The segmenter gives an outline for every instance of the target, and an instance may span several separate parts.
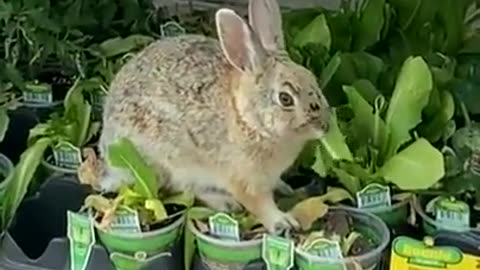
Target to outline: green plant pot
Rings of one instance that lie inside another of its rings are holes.
[[[297,248],[295,252],[295,263],[298,270],[353,270],[357,269],[355,263],[356,263],[362,267],[361,269],[378,270],[383,269],[383,260],[384,253],[390,241],[390,232],[387,226],[380,218],[373,214],[356,208],[348,207],[331,207],[328,211],[346,211],[350,217],[352,217],[354,226],[356,230],[367,236],[377,243],[377,247],[374,249],[362,255],[346,257],[340,261],[327,261],[309,254]],[[345,264],[345,268],[341,267]]]
[[[438,222],[433,218],[428,215],[425,210],[426,205],[434,196],[419,196],[415,195],[412,200],[415,211],[420,218],[420,222],[422,227],[425,234],[432,236],[438,234],[436,233],[442,230],[445,231],[449,231],[453,233],[457,233],[461,234],[471,232],[475,233],[480,235],[480,229],[472,228],[467,228],[467,229],[454,226],[450,226],[444,225]]]
[[[73,169],[61,167],[54,164],[53,163],[53,157],[51,154],[42,160],[42,165],[46,178],[59,175],[76,175],[77,173],[77,169]]]
[[[411,199],[401,201],[392,203],[392,205],[387,207],[374,208],[370,209],[364,209],[364,210],[377,216],[385,222],[388,226],[392,228],[399,227],[407,223],[408,215],[409,217],[410,205]]]
[[[181,236],[185,218],[184,213],[174,221],[174,222],[163,228],[148,232],[135,233],[117,232],[112,232],[101,229],[96,226],[96,230],[99,238],[109,253],[110,259],[117,270],[139,270],[143,268],[156,258],[163,256],[172,256],[171,251],[174,246],[178,243]],[[176,261],[180,262],[182,258],[179,256]],[[167,267],[165,269],[171,269]]]
[[[195,238],[198,256],[193,268],[194,270],[211,269],[263,269],[255,267],[252,265],[263,264],[262,257],[262,239],[260,239],[245,241],[221,240],[202,233],[194,226],[193,222],[187,222],[187,229],[191,231]]]

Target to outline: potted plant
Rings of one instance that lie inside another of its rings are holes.
[[[69,213],[71,220],[82,218],[92,223],[100,241],[109,253],[109,257],[116,269],[120,270],[143,269],[158,257],[166,256],[170,258],[168,265],[163,267],[170,269],[181,269],[181,248],[178,243],[182,233],[185,216],[185,210],[193,205],[193,195],[187,193],[175,194],[167,194],[161,185],[161,180],[157,179],[155,171],[143,161],[140,154],[128,139],[122,138],[111,144],[106,159],[109,164],[120,169],[128,171],[135,183],[130,187],[124,186],[117,194],[105,195],[97,194],[89,195],[85,200],[83,209],[92,211],[84,211],[87,216],[76,213]],[[82,241],[71,235],[69,240],[73,243],[71,249],[72,254],[83,251],[76,248],[76,241]],[[75,229],[70,226],[69,230]],[[73,254],[72,259],[76,258]]]
[[[480,178],[480,125],[471,120],[465,104],[461,103],[460,106],[464,119],[465,126],[451,133],[449,140],[449,145],[444,146],[443,150],[446,162],[446,176],[438,186],[429,192],[417,194],[414,201],[414,206],[421,219],[421,223],[425,232],[430,235],[434,235],[438,230],[445,230],[455,232],[480,232],[479,226],[480,222],[477,218],[477,214],[480,210],[480,194],[479,190],[480,186],[479,182]]]
[[[215,269],[219,267],[223,269],[265,269],[265,264],[269,259],[265,249],[267,239],[271,240],[273,236],[264,237],[267,233],[265,228],[251,215],[245,212],[229,213],[216,212],[208,208],[200,207],[194,207],[189,210],[187,216],[187,226],[185,234],[185,266],[197,270]],[[310,229],[313,222],[323,216],[328,210],[327,202],[334,203],[344,200],[352,199],[349,193],[342,189],[332,188],[325,194],[295,201],[292,208],[287,198],[279,201],[280,208],[284,209],[288,208],[301,224],[302,228],[281,239],[282,243],[299,239],[303,239],[304,230]],[[387,239],[381,240],[388,243],[388,232],[384,224],[383,227],[387,234]],[[292,248],[290,260],[295,261]],[[284,267],[279,269],[287,269],[285,265],[280,267]]]
[[[374,101],[374,107],[365,99],[366,93],[362,87],[346,86],[344,88],[353,116],[351,120],[345,124],[343,130],[347,136],[345,140],[336,117],[332,120],[332,130],[320,141],[317,151],[317,158],[312,168],[321,175],[332,174],[356,199],[356,205],[378,215],[388,224],[392,226],[398,225],[407,220],[409,195],[403,193],[430,188],[442,178],[444,174],[443,155],[424,138],[413,137],[409,134],[421,121],[421,114],[428,101],[432,88],[432,77],[427,65],[421,57],[409,57],[404,63],[400,72],[388,107],[385,112],[386,102],[382,95],[377,95]],[[392,187],[394,194],[390,194]]]

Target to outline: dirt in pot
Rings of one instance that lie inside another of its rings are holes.
[[[314,222],[308,231],[301,231],[291,232],[289,236],[294,240],[297,246],[304,246],[311,242],[315,239],[322,238],[339,242],[341,248],[343,257],[352,256],[356,256],[364,254],[376,248],[378,244],[376,240],[371,237],[364,229],[357,227],[352,218],[346,211],[335,211],[326,213],[324,216]]]

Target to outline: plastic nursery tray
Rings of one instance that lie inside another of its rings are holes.
[[[76,176],[58,176],[51,178],[43,185],[38,193],[24,201],[18,211],[13,225],[0,239],[0,270],[70,270],[69,242],[66,233],[67,210],[79,211],[85,197],[90,193],[89,188],[67,178]],[[154,260],[142,270],[156,270],[160,269],[177,270],[183,269],[183,238],[164,256],[160,256]],[[97,239],[90,260],[85,270],[116,270],[110,261],[108,253],[100,244]]]

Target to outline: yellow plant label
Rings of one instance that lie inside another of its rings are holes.
[[[396,238],[392,244],[392,251],[390,263],[390,269],[399,270],[435,270],[439,269],[446,270],[469,270],[480,269],[480,257],[479,257],[464,253],[459,249],[455,247],[437,246],[430,246],[421,241],[403,236],[401,236]]]

